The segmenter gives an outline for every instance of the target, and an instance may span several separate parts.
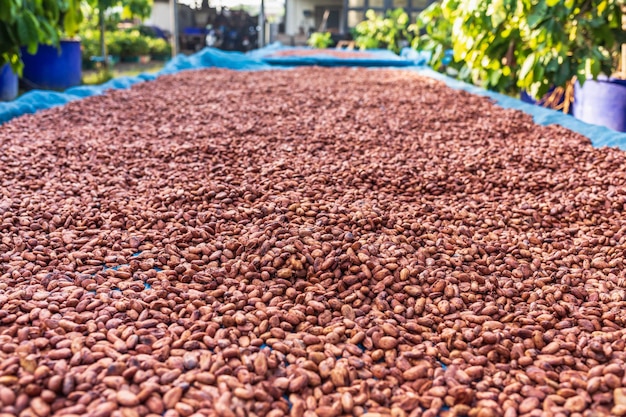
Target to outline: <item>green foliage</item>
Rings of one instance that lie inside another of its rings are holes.
[[[128,31],[118,31],[107,34],[107,45],[108,53],[112,55],[118,55],[124,57],[136,57],[150,54],[150,49],[149,38],[142,36],[138,30],[132,30]]]
[[[82,58],[83,65],[88,65],[90,62],[92,57],[99,56],[101,55],[99,39],[99,31],[90,29],[81,31],[80,35],[81,41]]]
[[[167,57],[171,56],[172,50],[170,43],[165,40],[161,38],[148,38],[149,47],[151,56],[157,58]]]
[[[320,33],[322,32],[313,32],[307,41],[308,45],[314,48],[323,49],[330,47],[333,43],[330,32]]]
[[[152,0],[85,0],[90,7],[94,16],[99,16],[97,29],[105,28],[100,41],[101,48],[105,45],[114,50],[107,49],[107,55],[112,54],[116,55],[128,52],[133,54],[128,56],[136,56],[140,54],[136,51],[142,51],[142,54],[149,54],[149,47],[145,39],[140,40],[130,39],[120,39],[121,45],[116,42],[112,44],[106,40],[106,36],[107,30],[115,29],[120,15],[116,13],[110,13],[114,7],[123,7],[127,10],[131,10],[135,14],[143,19],[150,15],[152,6]],[[122,48],[127,48],[123,51],[122,52]]]
[[[171,55],[171,47],[168,42],[163,39],[157,39],[144,36],[137,30],[121,30],[110,32],[106,32],[106,47],[108,55],[114,56],[133,57],[148,55],[161,56],[166,56]],[[83,63],[86,64],[95,56],[101,56],[100,43],[100,30],[83,30],[81,34],[83,57]]]
[[[401,8],[388,11],[385,17],[380,16],[373,10],[366,11],[366,20],[358,24],[354,29],[355,41],[356,45],[361,49],[370,49],[385,48],[393,51],[399,53],[404,43],[410,43],[414,37],[414,33],[409,23],[409,15]]]
[[[432,52],[429,64],[432,68],[438,71],[447,72],[449,75],[456,76],[463,67],[465,63],[451,60],[447,52],[452,50],[453,46],[452,41],[452,36],[453,22],[449,10],[442,7],[440,2],[435,2],[420,13],[415,24],[408,28],[413,32],[421,34],[413,39],[411,46],[415,49],[428,51]]]
[[[6,64],[10,64],[14,71],[21,75],[23,64],[21,58],[21,47],[26,47],[28,52],[32,54],[36,53],[39,44],[45,44],[58,46],[61,36],[74,36],[83,17],[80,5],[80,0],[39,0],[35,1],[11,0],[0,0],[0,67]]]
[[[537,98],[546,94],[551,87],[563,87],[575,77],[583,84],[586,79],[595,78],[602,73],[611,74],[615,68],[614,61],[619,45],[626,40],[626,35],[621,29],[621,0],[442,0],[439,6],[432,5],[422,13],[416,26],[425,33],[416,44],[417,48],[433,51],[432,65],[436,66],[440,51],[452,47],[459,78],[481,85],[486,88],[509,93],[524,89]]]
[[[94,10],[96,9],[105,11],[109,11],[115,7],[119,7],[123,8],[125,14],[129,17],[138,17],[143,20],[149,17],[152,10],[153,0],[86,0],[87,4]]]
[[[124,17],[129,16],[127,17],[133,18],[137,17],[143,20],[149,17],[151,13],[153,4],[153,0],[122,0],[121,2],[124,8]]]

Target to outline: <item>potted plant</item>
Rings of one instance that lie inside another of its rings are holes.
[[[114,66],[116,64],[121,60],[122,46],[117,41],[116,43],[115,38],[110,41],[107,41],[107,47],[106,47],[108,55],[108,62],[110,66]]]
[[[133,17],[144,19],[150,16],[152,9],[152,0],[87,0],[88,4],[95,10],[97,11],[100,31],[100,55],[103,59],[106,68],[109,63],[109,53],[114,56],[117,55],[107,50],[109,45],[106,39],[106,17],[107,11],[116,8],[122,7],[125,13],[129,13]],[[120,55],[122,47],[120,45]]]
[[[172,49],[170,44],[165,39],[159,38],[149,38],[150,55],[153,60],[161,61],[165,61],[171,58],[171,53]]]
[[[51,21],[58,21],[57,27],[58,31],[54,31],[50,27],[43,31],[49,36],[54,35],[52,42],[45,39],[38,39],[38,46],[34,49],[30,43],[21,46],[21,56],[24,66],[22,78],[28,87],[61,90],[81,84],[81,69],[82,65],[80,41],[74,38],[78,30],[79,25],[83,18],[79,0],[51,0],[45,7],[37,6],[36,2],[23,3],[27,7],[31,7],[35,10],[41,9]],[[45,29],[46,25],[40,24],[40,28]]]
[[[13,73],[21,76],[24,68],[23,53],[34,54],[40,49],[40,45],[55,47],[60,47],[60,34],[64,33],[72,37],[77,30],[82,17],[78,0],[48,0],[44,8],[40,2],[23,2],[19,0],[5,0],[0,8],[0,69],[6,74],[6,65],[10,66]],[[14,86],[16,81],[15,75],[9,77],[9,89],[16,91]],[[6,82],[6,78],[2,81]]]
[[[333,45],[332,34],[329,32],[313,32],[307,41],[307,44],[313,48],[320,49],[324,49],[328,48]]]
[[[133,43],[132,41],[134,54],[139,57],[139,62],[144,63],[148,63],[150,60],[150,51],[149,38],[142,35],[137,30],[133,30],[132,35]]]
[[[99,56],[99,48],[98,35],[96,31],[92,30],[85,30],[80,33],[81,43],[81,47],[82,63],[83,69],[93,69],[97,60]]]
[[[30,8],[35,13],[40,12],[51,22],[58,22],[55,26],[47,25],[40,21],[30,29],[38,28],[44,36],[37,39],[33,36],[28,42],[23,42],[21,46],[21,59],[23,63],[22,79],[30,87],[40,88],[61,89],[80,84],[81,78],[81,58],[80,41],[73,38],[76,33],[83,18],[79,0],[51,0],[44,7],[40,4],[28,2],[24,3],[25,8]],[[17,27],[19,33],[20,24],[18,20]]]
[[[610,74],[614,68],[614,56],[622,40],[620,0],[485,0],[469,2],[458,0],[442,0],[440,6],[431,6],[424,13],[432,12],[434,8],[440,7],[440,17],[444,22],[430,24],[447,25],[449,29],[449,42],[453,52],[453,65],[457,70],[457,77],[493,90],[509,94],[517,94],[522,90],[535,99],[543,98],[551,91],[562,93],[575,78],[583,85],[587,80],[596,79],[601,73]],[[441,42],[426,33],[415,43],[418,48],[434,50],[448,41]],[[418,29],[425,29],[423,23]]]
[[[600,77],[596,80],[588,80],[583,84],[576,82],[574,85],[574,99],[573,112],[574,116],[586,122],[602,125],[621,132],[626,132],[626,44],[622,44],[620,58],[620,72],[611,77]],[[626,23],[623,28],[626,30]]]
[[[131,30],[131,31],[116,33],[116,40],[119,46],[121,61],[126,62],[140,62],[141,58],[147,56],[149,59],[150,49],[148,39],[140,34],[138,30]]]

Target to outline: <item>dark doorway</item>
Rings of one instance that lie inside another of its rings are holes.
[[[315,30],[318,30],[323,21],[325,11],[328,10],[329,12],[328,17],[326,23],[326,30],[332,33],[337,33],[340,31],[341,13],[342,8],[334,6],[315,6]]]

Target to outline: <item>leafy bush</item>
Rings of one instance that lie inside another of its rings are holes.
[[[410,43],[414,36],[412,29],[409,24],[409,15],[400,8],[388,12],[384,18],[376,14],[375,10],[368,10],[366,13],[367,20],[359,23],[354,29],[355,43],[360,49],[370,49],[385,48],[393,51],[398,54],[403,46]]]
[[[331,32],[313,32],[307,41],[308,45],[314,48],[323,49],[327,48],[333,45],[333,41],[331,37]]]
[[[161,38],[150,38],[148,39],[150,50],[150,55],[153,57],[165,57],[171,55],[172,49],[170,43],[165,40]]]
[[[474,1],[442,0],[436,22],[428,18],[437,15],[436,5],[426,9],[418,22],[418,29],[430,30],[438,34],[420,40],[421,47],[435,52],[452,46],[455,63],[460,67],[459,78],[499,91],[510,93],[523,89],[529,92],[534,98],[543,97],[552,87],[565,87],[575,76],[581,83],[602,73],[609,75],[615,70],[615,58],[620,44],[626,41],[626,33],[621,30],[621,0],[478,0]],[[440,54],[433,53],[433,65]],[[449,32],[449,38],[437,36]]]
[[[121,56],[122,52],[122,46],[127,43],[124,41],[118,41],[119,39],[123,39],[125,33],[121,31],[117,31],[113,32],[105,32],[106,36],[106,50],[108,55],[117,56]]]
[[[143,36],[136,30],[131,30],[129,31],[120,31],[112,32],[107,34],[107,41],[108,53],[111,55],[118,55],[124,57],[136,57],[150,54],[150,49],[149,38]]]
[[[453,23],[448,10],[442,7],[440,2],[435,2],[420,13],[415,24],[409,27],[411,30],[421,34],[413,39],[411,46],[415,49],[429,51],[431,52],[431,57],[429,63],[432,68],[439,71],[446,72],[450,75],[456,76],[459,70],[464,66],[462,62],[455,62],[450,55],[453,47],[452,40],[452,35]]]
[[[171,47],[168,42],[162,39],[156,39],[141,35],[138,30],[116,30],[118,31],[106,32],[106,43],[108,55],[115,56],[132,57],[148,55],[161,56],[167,56],[171,55]],[[81,36],[83,56],[83,63],[87,63],[95,56],[101,56],[100,43],[100,31],[96,30],[87,29],[82,31]]]
[[[80,35],[81,43],[82,57],[83,65],[90,63],[92,57],[101,55],[99,39],[99,31],[91,30],[84,30]]]

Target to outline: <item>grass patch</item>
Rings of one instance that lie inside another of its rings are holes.
[[[143,73],[152,73],[157,72],[165,66],[165,62],[155,61],[147,64],[133,63],[119,63],[114,68],[107,70],[89,70],[83,72],[83,85],[97,85],[102,84],[114,78],[123,77],[130,77],[139,75]]]

